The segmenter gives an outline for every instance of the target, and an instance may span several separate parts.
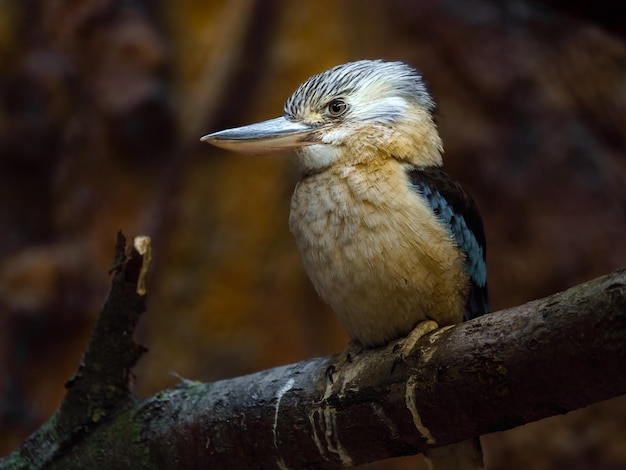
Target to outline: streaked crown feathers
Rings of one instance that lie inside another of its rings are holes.
[[[284,114],[287,119],[298,120],[307,115],[320,113],[333,99],[347,99],[360,90],[366,90],[370,98],[397,97],[420,106],[433,113],[435,105],[427,90],[421,75],[418,71],[402,62],[388,62],[381,60],[362,60],[336,66],[319,74],[314,75],[301,84],[298,88],[287,100],[284,107]]]

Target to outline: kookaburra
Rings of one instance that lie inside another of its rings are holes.
[[[286,100],[283,117],[243,127],[216,132],[205,136],[201,140],[232,151],[261,153],[293,148],[300,172],[300,179],[293,194],[289,221],[306,271],[321,298],[330,305],[353,341],[365,348],[373,348],[407,336],[416,329],[422,332],[470,319],[488,312],[485,254],[486,248],[482,222],[474,202],[465,190],[442,170],[442,142],[433,118],[435,106],[420,74],[405,63],[376,60],[363,60],[337,66],[308,79]],[[431,450],[428,455],[433,468],[447,470],[484,468],[478,439]]]

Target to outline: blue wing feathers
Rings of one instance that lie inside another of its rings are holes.
[[[439,168],[418,169],[414,168],[409,171],[409,177],[414,188],[422,195],[433,211],[448,228],[452,237],[459,248],[466,256],[465,270],[469,277],[471,284],[466,305],[465,314],[466,320],[479,316],[489,311],[487,296],[486,247],[482,221],[475,204],[467,192],[455,181]]]

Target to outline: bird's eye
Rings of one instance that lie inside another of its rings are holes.
[[[332,117],[336,117],[340,116],[346,112],[347,108],[347,104],[343,100],[339,99],[334,99],[329,103],[327,108],[329,113]]]

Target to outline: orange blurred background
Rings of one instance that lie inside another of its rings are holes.
[[[302,268],[287,225],[290,197],[297,176],[288,154],[259,157],[230,154],[199,142],[207,132],[282,115],[282,103],[306,77],[339,63],[366,58],[402,60],[421,70],[439,106],[437,121],[445,143],[445,169],[469,189],[481,209],[486,229],[492,311],[542,297],[626,265],[626,37],[585,19],[519,0],[321,1],[253,0],[160,2],[146,0],[120,1],[4,0],[0,5],[0,453],[7,454],[52,414],[64,395],[64,384],[76,368],[106,291],[116,232],[151,235],[155,252],[147,310],[136,336],[150,349],[136,369],[136,393],[142,398],[179,382],[177,376],[208,382],[342,350],[348,341],[331,312],[317,297]],[[626,398],[621,398],[484,438],[486,459],[490,469],[626,469]],[[363,466],[370,469],[409,469],[424,464],[418,456]]]

